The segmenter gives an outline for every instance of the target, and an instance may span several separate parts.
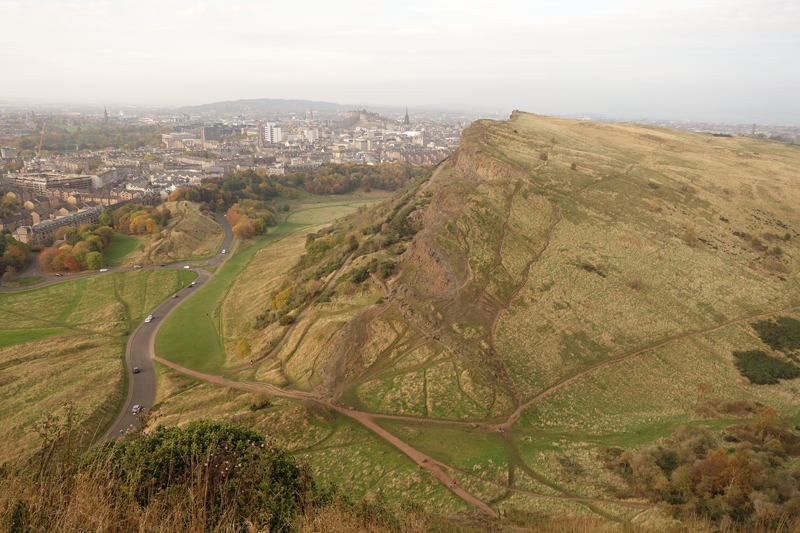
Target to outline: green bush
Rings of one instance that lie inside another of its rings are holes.
[[[359,284],[366,280],[369,276],[369,272],[368,267],[360,267],[353,270],[348,278],[355,284]]]
[[[774,350],[793,351],[800,349],[800,321],[789,317],[780,317],[775,321],[759,321],[750,325],[758,334],[762,341]]]
[[[199,497],[205,499],[205,530],[214,530],[218,523],[234,518],[239,530],[245,530],[245,522],[255,517],[264,517],[269,531],[290,531],[299,508],[313,499],[316,487],[308,472],[303,469],[288,452],[268,442],[256,432],[246,427],[217,421],[202,420],[192,422],[184,428],[158,426],[150,435],[138,435],[118,441],[107,441],[87,456],[86,467],[101,464],[107,478],[116,482],[143,506],[154,500],[183,491],[189,485],[194,486],[195,480],[203,479],[203,490]]]
[[[776,358],[769,356],[761,350],[750,350],[748,351],[734,351],[733,354],[737,359],[736,365],[740,372],[752,382],[758,384],[774,384],[778,383],[778,379],[793,379],[800,376],[800,368],[791,363],[782,361]]]
[[[380,266],[380,274],[383,279],[387,278],[391,276],[395,272],[396,266],[393,262],[387,261],[383,261]]]

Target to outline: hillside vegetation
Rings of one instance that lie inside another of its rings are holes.
[[[799,397],[792,331],[779,334],[786,347],[775,347],[776,329],[798,319],[798,174],[800,151],[793,147],[742,138],[728,138],[627,124],[605,125],[515,113],[508,122],[478,121],[465,131],[458,151],[391,200],[309,235],[292,271],[260,289],[259,303],[235,326],[259,347],[256,359],[269,356],[238,378],[303,392],[320,401],[355,408],[424,454],[461,473],[463,489],[495,508],[640,522],[654,517],[627,504],[678,503],[662,494],[631,489],[631,470],[607,468],[603,449],[635,450],[671,438],[680,427],[707,426],[711,445],[696,450],[695,461],[713,461],[715,450],[724,448],[759,474],[758,483],[736,485],[744,498],[716,490],[701,492],[702,474],[689,477],[689,493],[673,513],[739,521],[776,520],[784,513],[792,514],[800,489],[792,478]],[[757,445],[740,436],[735,427],[767,407],[773,408],[783,444],[765,461],[758,450],[776,437],[762,428]],[[742,359],[738,354],[756,350],[771,359]],[[684,463],[662,465],[665,478]],[[765,382],[750,372],[765,372],[774,377]],[[354,466],[356,457],[338,457]]]
[[[173,214],[165,228],[154,235],[146,235],[137,238],[138,243],[135,249],[114,262],[112,266],[154,265],[184,260],[207,258],[215,254],[224,236],[224,231],[212,216],[202,213],[196,203],[184,201],[166,203],[159,209],[167,209]]]

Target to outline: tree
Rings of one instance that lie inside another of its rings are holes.
[[[683,240],[692,246],[694,243],[696,238],[695,233],[695,226],[690,226],[685,229],[683,236]]]
[[[245,358],[251,356],[251,347],[249,343],[246,339],[241,339],[243,340],[238,341],[236,345],[236,356],[239,358]]]
[[[653,198],[652,202],[651,202],[649,207],[649,211],[653,212],[657,212],[659,209],[658,203],[658,199],[657,198]]]
[[[253,226],[250,222],[242,222],[233,227],[233,232],[238,238],[243,240],[252,238],[255,234],[255,230]]]
[[[17,271],[11,266],[7,266],[5,271],[1,278],[3,282],[10,282],[16,280],[17,276]]]
[[[102,268],[103,264],[103,255],[99,252],[92,252],[86,255],[85,264],[86,268],[92,270],[96,270]]]
[[[267,229],[267,228],[266,224],[263,219],[259,218],[255,220],[252,222],[255,233],[260,235],[266,233]]]

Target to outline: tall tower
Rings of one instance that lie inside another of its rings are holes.
[[[107,109],[104,105],[104,122],[108,122],[109,119],[107,111]]]
[[[752,129],[752,135],[755,135],[756,129],[756,125],[754,122]]]
[[[406,108],[406,110],[403,124],[405,125],[409,125],[410,123],[408,112],[408,108]]]

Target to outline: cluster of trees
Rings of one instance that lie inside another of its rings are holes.
[[[26,265],[28,260],[29,248],[23,243],[16,240],[9,234],[5,234],[0,241],[0,271],[2,271],[2,281],[12,281],[16,276]]]
[[[362,187],[366,190],[375,189],[394,191],[405,186],[412,180],[426,172],[427,167],[414,166],[404,163],[384,163],[377,165],[363,165],[352,163],[337,164],[333,163],[326,163],[318,170],[312,173],[300,172],[278,176],[278,182],[285,187],[301,188],[310,193],[321,195],[343,194]]]
[[[751,423],[732,425],[723,430],[726,447],[715,447],[714,439],[705,426],[679,427],[669,439],[664,439],[657,445],[645,447],[635,452],[614,448],[600,450],[606,466],[624,477],[634,495],[645,497],[654,502],[666,502],[685,513],[696,513],[712,519],[728,518],[741,522],[759,520],[763,523],[776,523],[783,514],[796,515],[800,512],[800,483],[796,474],[782,467],[787,459],[800,455],[799,439],[776,421],[775,408],[762,406],[755,409],[757,418]]]
[[[106,148],[119,148],[134,149],[149,146],[159,146],[161,142],[161,134],[170,131],[157,126],[142,126],[107,124],[90,127],[67,128],[57,125],[47,125],[42,146],[43,153],[61,153],[87,149],[92,150],[98,150]],[[8,144],[22,150],[21,155],[27,155],[24,151],[35,151],[38,147],[41,136],[41,124],[39,124],[36,134],[11,141]]]
[[[178,188],[170,194],[169,201],[187,200],[203,204],[202,208],[210,211],[221,212],[227,210],[235,203],[242,204],[245,200],[268,201],[275,198],[298,199],[300,190],[322,195],[343,194],[362,187],[368,190],[372,188],[393,191],[403,186],[426,171],[427,167],[417,167],[403,163],[386,163],[371,166],[348,163],[346,164],[325,164],[319,170],[309,173],[303,172],[274,176],[262,172],[246,171],[229,174],[217,179],[205,179],[201,187],[193,188]]]
[[[122,233],[140,235],[158,233],[168,222],[172,215],[170,210],[166,208],[159,209],[156,207],[145,206],[140,204],[127,204],[114,211],[105,210],[99,220],[101,224],[108,225],[112,225]]]
[[[78,228],[72,227],[65,227],[58,230],[55,236],[56,241],[67,241],[60,245],[43,248],[39,255],[39,260],[45,270],[54,271],[66,271],[77,272],[87,269],[93,270],[101,268],[103,264],[102,250],[112,242],[114,235],[113,230],[107,226],[95,225],[83,225]]]
[[[261,201],[245,200],[240,204],[234,204],[226,213],[226,218],[236,236],[241,239],[248,239],[256,235],[266,234],[267,228],[276,225],[275,216],[271,208]]]

